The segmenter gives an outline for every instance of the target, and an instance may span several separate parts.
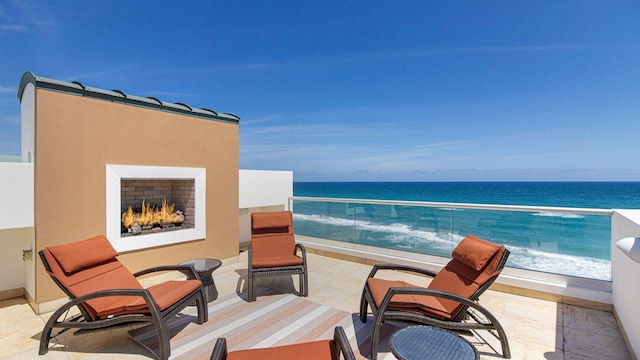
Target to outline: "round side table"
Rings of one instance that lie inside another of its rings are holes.
[[[206,301],[210,302],[218,298],[218,292],[214,281],[211,273],[222,265],[220,260],[208,258],[204,258],[202,259],[196,259],[183,262],[178,265],[187,265],[192,266],[199,276],[205,289],[205,293]]]
[[[391,337],[390,342],[391,352],[395,355],[397,359],[408,360],[438,360],[442,359],[455,360],[478,360],[479,356],[476,349],[465,339],[447,330],[441,328],[426,326],[410,326],[398,331]]]

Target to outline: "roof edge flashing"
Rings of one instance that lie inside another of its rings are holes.
[[[164,102],[154,97],[149,97],[145,98],[133,95],[128,95],[122,91],[118,90],[107,90],[86,86],[79,82],[67,82],[38,76],[28,70],[23,75],[20,82],[17,95],[20,101],[22,101],[22,95],[27,84],[31,83],[37,88],[41,88],[73,94],[104,100],[144,107],[201,118],[238,124],[240,119],[238,116],[226,113],[218,113],[212,110],[205,111],[195,108],[183,103],[174,103]]]

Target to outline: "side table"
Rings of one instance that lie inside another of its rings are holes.
[[[214,281],[211,273],[222,265],[220,260],[208,258],[204,258],[202,259],[196,259],[183,262],[178,265],[187,265],[192,266],[199,276],[205,289],[205,293],[206,301],[210,302],[218,298],[218,292]]]
[[[390,340],[390,344],[391,352],[395,355],[397,359],[408,360],[434,360],[438,359],[463,360],[478,360],[479,356],[476,349],[465,339],[447,330],[441,328],[426,326],[411,326],[402,329],[393,334]]]

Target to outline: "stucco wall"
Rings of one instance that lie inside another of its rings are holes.
[[[144,268],[161,264],[174,264],[188,259],[206,257],[225,259],[238,255],[238,124],[217,121],[74,95],[38,88],[35,97],[35,233],[37,250],[52,245],[62,244],[105,233],[106,203],[105,164],[187,167],[206,168],[206,239],[125,253],[118,258],[133,272]],[[40,303],[63,297],[38,260],[36,279],[36,302]]]

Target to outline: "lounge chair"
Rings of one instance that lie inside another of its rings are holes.
[[[187,306],[196,303],[198,312],[197,323],[202,324],[208,320],[208,313],[203,288],[198,275],[191,266],[161,266],[148,269],[133,274],[117,260],[117,253],[105,236],[97,236],[89,239],[64,245],[47,247],[38,252],[45,268],[54,281],[69,297],[71,300],[55,311],[46,324],[41,335],[39,352],[41,356],[48,352],[51,333],[54,328],[61,328],[60,333],[73,328],[78,329],[76,334],[88,331],[135,323],[151,323],[155,325],[158,336],[160,360],[168,359],[170,354],[169,336],[166,326],[167,320],[180,312]],[[158,271],[179,271],[187,275],[187,280],[173,280],[144,289],[135,277]],[[80,314],[69,319],[58,319],[73,307],[78,307]]]
[[[308,296],[308,282],[306,252],[304,245],[295,243],[293,224],[292,211],[279,211],[277,212],[254,212],[251,216],[252,243],[248,251],[248,301],[256,301],[256,278],[261,277],[290,275],[299,274],[299,291],[302,296]]]
[[[367,321],[367,306],[371,308],[375,321],[371,337],[371,358],[376,359],[381,325],[387,321],[412,324],[422,324],[440,327],[456,331],[488,330],[501,341],[503,357],[510,358],[510,350],[507,338],[503,328],[495,316],[477,302],[479,297],[495,280],[504,268],[509,252],[505,247],[488,242],[468,234],[453,251],[453,259],[437,274],[426,270],[408,266],[396,265],[375,265],[369,275],[363,290],[360,307],[360,318],[363,323]],[[397,270],[415,273],[433,278],[428,286],[413,285],[404,281],[393,281],[374,277],[379,270]]]
[[[304,343],[274,347],[233,351],[228,353],[225,338],[220,338],[216,341],[214,349],[209,360],[285,360],[283,359],[292,360],[298,359],[305,360],[339,360],[341,353],[345,360],[355,360],[355,356],[342,327],[338,326],[334,330],[334,336],[332,340],[322,340]]]

